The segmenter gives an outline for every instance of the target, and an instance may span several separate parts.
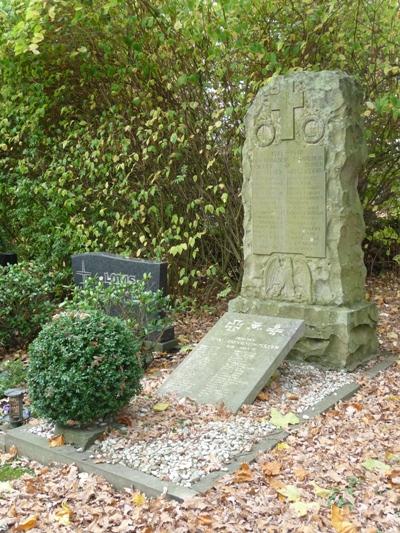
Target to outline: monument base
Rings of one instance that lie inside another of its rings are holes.
[[[373,303],[364,302],[348,307],[311,305],[271,300],[265,300],[248,297],[240,296],[230,302],[229,311],[304,320],[306,326],[304,335],[295,345],[287,358],[298,359],[329,368],[343,368],[351,370],[375,355],[378,349],[378,343],[375,329],[378,316],[376,307]]]

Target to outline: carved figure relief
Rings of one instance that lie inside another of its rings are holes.
[[[312,282],[310,270],[304,258],[299,256],[290,257],[292,256],[274,254],[269,259],[264,271],[265,291],[266,296],[273,299],[302,302],[312,302]]]

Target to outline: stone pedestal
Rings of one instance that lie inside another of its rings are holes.
[[[329,367],[352,368],[377,352],[375,328],[378,313],[373,305],[365,301],[365,270],[361,245],[365,233],[362,209],[357,190],[357,178],[366,156],[366,151],[360,118],[361,93],[353,78],[342,72],[320,72],[300,72],[278,77],[259,91],[246,117],[246,139],[243,150],[244,256],[244,271],[241,295],[229,305],[231,311],[301,319],[306,323],[305,336],[296,345],[290,354]]]
[[[344,368],[351,370],[377,353],[378,345],[375,330],[377,319],[377,311],[375,305],[365,302],[349,307],[308,305],[285,302],[247,298],[240,296],[230,303],[229,310],[237,312],[300,319],[304,320],[306,326],[304,335],[297,343],[289,354],[289,358],[307,361],[329,368]]]

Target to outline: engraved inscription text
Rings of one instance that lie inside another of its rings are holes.
[[[253,253],[262,255],[276,252],[283,253],[298,253],[310,257],[326,257],[326,196],[324,147],[319,145],[301,147],[295,143],[283,143],[278,146],[254,149],[252,175],[252,212],[253,234]]]

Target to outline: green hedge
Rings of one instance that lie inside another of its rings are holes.
[[[0,0],[0,140],[0,224],[6,240],[15,244],[21,256],[39,258],[65,270],[72,252],[103,250],[136,256],[166,258],[170,263],[171,282],[190,289],[213,279],[223,288],[240,279],[242,230],[240,151],[243,141],[243,117],[258,89],[275,74],[297,69],[342,69],[354,75],[361,83],[367,97],[364,114],[370,156],[359,185],[366,212],[368,259],[378,267],[387,266],[400,251],[399,220],[400,205],[398,120],[400,112],[398,39],[400,24],[396,0],[291,0],[107,0]]]
[[[23,347],[34,338],[43,324],[49,320],[56,307],[58,298],[57,292],[61,282],[61,276],[56,274],[37,262],[22,262],[6,267],[0,267],[0,359],[1,351],[5,349]]]

